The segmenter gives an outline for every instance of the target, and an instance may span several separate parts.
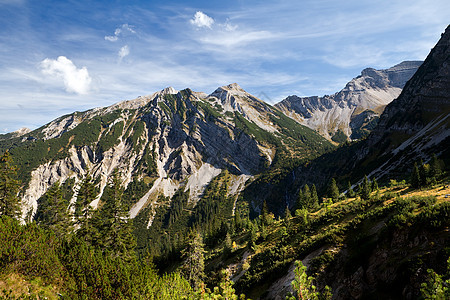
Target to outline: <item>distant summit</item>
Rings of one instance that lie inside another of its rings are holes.
[[[399,96],[403,87],[416,71],[422,63],[421,61],[405,61],[388,69],[378,70],[371,68],[364,69],[359,76],[353,79],[339,92],[321,97],[316,96],[308,97],[289,96],[275,106],[300,123],[318,131],[326,138],[341,142],[350,139],[359,139],[368,134],[375,126],[379,117],[386,105]]]

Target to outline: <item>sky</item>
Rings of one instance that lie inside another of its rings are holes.
[[[376,1],[296,0],[263,1],[249,0],[211,1],[140,1],[128,0],[92,1],[0,0],[0,133],[12,132],[22,127],[35,129],[65,114],[104,106],[150,94],[170,86],[178,90],[186,88],[211,93],[218,87],[236,82],[248,92],[271,104],[278,102],[290,95],[306,96],[332,94],[340,90],[366,67],[384,69],[406,60],[424,60],[450,22],[450,0],[380,0]]]

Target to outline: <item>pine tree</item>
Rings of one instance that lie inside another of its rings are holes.
[[[124,190],[121,186],[118,173],[114,172],[111,177],[108,187],[104,192],[104,196],[101,198],[105,201],[103,205],[99,210],[95,225],[99,233],[99,240],[103,248],[112,253],[115,258],[119,256],[126,260],[131,260],[134,256],[134,250],[136,242],[132,233],[133,229],[127,208],[122,198]]]
[[[313,184],[311,188],[311,209],[316,210],[319,208],[319,198],[317,192],[317,190],[315,184]]]
[[[10,153],[7,150],[0,158],[0,216],[8,216],[14,218],[19,219],[21,215],[20,200],[18,196],[19,188],[19,181],[15,178],[17,177],[16,168],[12,165],[13,163]]]
[[[367,176],[368,175],[365,175],[363,181],[361,188],[361,190],[360,195],[361,199],[365,200],[369,200],[371,195],[372,190],[371,189],[371,185],[369,180]]]
[[[371,186],[372,191],[378,191],[379,189],[379,187],[376,179],[374,176],[374,179],[372,181],[372,188]]]
[[[310,209],[312,207],[311,198],[311,192],[309,187],[308,184],[304,184],[306,185],[303,188],[303,195],[304,199],[303,202],[303,206],[302,208]]]
[[[90,204],[96,198],[95,185],[92,178],[89,173],[88,173],[82,181],[78,190],[77,198],[77,202],[75,204],[75,213],[74,213],[77,226],[79,227],[76,233],[78,237],[87,242],[93,244],[96,239],[97,233],[93,223],[92,214],[93,216],[93,210]]]
[[[297,197],[297,199],[295,207],[296,210],[306,208],[304,207],[305,199],[302,188],[300,188]]]
[[[262,224],[267,225],[271,224],[273,220],[273,214],[269,213],[269,210],[266,201],[264,201],[263,204],[262,210],[260,218],[261,218]]]
[[[314,300],[325,299],[327,300],[332,298],[329,286],[325,287],[324,293],[319,293],[316,288],[313,277],[307,275],[306,268],[301,261],[296,261],[296,268],[294,271],[295,276],[294,280],[292,284],[293,289],[299,300],[300,299],[307,299]],[[295,300],[295,297],[289,298],[290,299]]]
[[[416,189],[421,187],[421,181],[419,169],[417,164],[415,161],[411,175],[411,186]]]
[[[423,160],[420,160],[419,172],[420,176],[420,187],[424,187],[428,185],[428,173],[427,171],[428,167],[429,166],[424,164]]]
[[[232,242],[231,237],[229,233],[227,233],[225,238],[224,243],[223,253],[225,257],[227,257],[231,254],[232,250]]]
[[[292,219],[291,221],[292,216],[288,206],[286,206],[284,217],[284,222],[287,229],[289,230],[292,224]]]
[[[350,198],[354,198],[356,195],[354,191],[350,182],[349,180],[348,185],[347,192],[347,196]]]
[[[436,184],[437,182],[437,180],[439,180],[442,173],[441,166],[441,165],[436,155],[434,154],[433,153],[430,163],[430,175],[432,184]]]
[[[199,232],[191,232],[188,238],[188,242],[186,246],[182,251],[182,257],[184,261],[181,270],[186,279],[188,279],[192,287],[196,289],[200,287],[204,276],[204,248],[203,241],[202,237]]]
[[[69,204],[63,199],[61,187],[59,182],[56,182],[47,192],[41,199],[43,199],[39,206],[35,218],[37,223],[44,227],[49,229],[54,232],[56,236],[61,237],[66,236],[72,230],[70,217],[67,209]]]
[[[336,179],[332,178],[328,187],[328,197],[331,198],[333,202],[337,202],[339,198],[340,193],[335,180]]]

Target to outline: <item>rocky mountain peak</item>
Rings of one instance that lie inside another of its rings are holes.
[[[177,94],[178,92],[177,90],[170,86],[168,87],[167,87],[163,89],[159,92],[160,95],[173,94]]]
[[[404,61],[388,69],[379,70],[372,68],[363,69],[360,75],[348,82],[342,90],[332,95],[320,97],[315,96],[305,97],[290,96],[274,106],[280,109],[287,115],[300,123],[320,132],[324,137],[341,142],[348,138],[353,139],[358,139],[368,134],[375,124],[386,105],[399,96],[403,87],[412,76],[420,65],[421,61]]]

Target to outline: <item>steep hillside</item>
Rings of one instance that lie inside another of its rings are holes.
[[[409,180],[409,175],[415,162],[428,162],[434,153],[449,165],[450,123],[449,113],[450,109],[450,68],[450,28],[447,28],[422,65],[404,87],[400,96],[389,104],[381,116],[379,123],[368,137],[359,142],[347,143],[334,151],[326,154],[301,167],[293,169],[289,175],[280,179],[278,184],[274,185],[269,183],[270,179],[252,182],[252,188],[245,190],[251,192],[251,196],[255,196],[258,191],[264,190],[263,196],[257,197],[260,204],[265,199],[272,199],[280,195],[285,195],[284,202],[291,205],[295,201],[297,192],[305,183],[318,185],[318,189],[324,192],[331,178],[335,177],[342,190],[346,189],[349,181],[353,184],[360,182],[365,174],[372,178],[387,182],[391,178],[401,178]]]
[[[118,170],[124,187],[128,188],[131,217],[135,217],[143,207],[151,206],[156,211],[158,195],[171,198],[179,188],[189,194],[189,202],[196,203],[210,181],[226,169],[231,173],[230,193],[237,193],[248,179],[264,170],[277,167],[291,161],[304,161],[315,157],[327,150],[332,149],[332,145],[312,130],[297,123],[284,115],[278,110],[247,93],[235,83],[218,89],[210,95],[194,92],[188,89],[179,92],[168,88],[152,95],[118,103],[109,107],[80,112],[61,117],[43,127],[19,137],[5,139],[0,142],[0,149],[9,150],[19,168],[19,177],[24,185],[23,193],[24,215],[31,216],[36,212],[39,199],[57,180],[72,192],[71,204],[76,202],[77,186],[88,173],[97,181],[97,198],[90,204],[96,208],[112,171]]]
[[[364,69],[359,76],[350,81],[342,90],[332,95],[326,95],[322,97],[306,97],[290,96],[275,105],[279,109],[292,118],[302,124],[316,130],[324,136],[337,142],[344,142],[348,137],[352,140],[359,139],[367,135],[375,126],[386,105],[398,97],[405,84],[412,76],[421,64],[421,61],[405,61],[388,69],[382,70],[377,70],[370,68]]]
[[[292,290],[291,282],[294,278],[294,261],[301,260],[308,269],[308,273],[316,278],[315,285],[322,291],[326,284],[331,287],[334,299],[419,299],[421,284],[427,280],[427,269],[434,269],[441,274],[445,273],[446,262],[450,255],[447,245],[450,241],[449,228],[450,201],[446,194],[450,193],[447,177],[442,183],[429,188],[417,190],[402,184],[373,190],[367,199],[363,199],[360,195],[335,202],[324,202],[318,210],[307,211],[302,209],[297,211],[294,218],[288,214],[283,219],[275,220],[271,214],[262,214],[255,223],[231,236],[231,240],[237,244],[232,255],[221,257],[232,271],[237,290],[243,292],[252,299],[281,299]],[[217,270],[218,253],[208,261],[211,269]]]

